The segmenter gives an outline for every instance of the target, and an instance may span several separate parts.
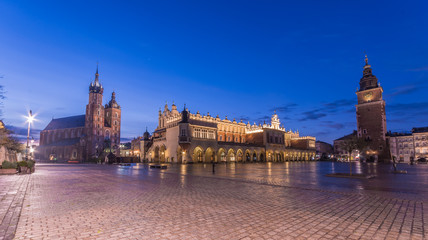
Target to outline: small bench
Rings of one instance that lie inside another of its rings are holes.
[[[150,165],[150,168],[156,168],[163,169],[167,169],[167,165]]]

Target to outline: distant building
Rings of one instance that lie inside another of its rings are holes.
[[[147,162],[148,158],[147,154],[148,150],[152,144],[151,137],[150,133],[148,131],[146,127],[146,131],[143,135],[133,139],[131,142],[131,153],[132,157],[138,157],[141,162]]]
[[[368,59],[366,55],[365,64],[363,72],[363,76],[360,80],[360,89],[356,92],[358,99],[358,104],[356,105],[357,127],[358,137],[368,140],[369,144],[369,148],[366,153],[367,156],[373,160],[386,161],[390,160],[389,150],[387,146],[386,137],[387,130],[386,123],[385,102],[382,97],[383,89],[378,82],[376,76],[372,74],[371,65],[368,64]]]
[[[395,132],[393,133],[389,132],[387,136],[389,140],[391,155],[399,162],[405,162],[409,163],[416,160],[423,158],[428,159],[428,127],[422,127],[420,128],[413,128],[411,133],[399,133]]]
[[[349,157],[349,152],[345,149],[343,147],[346,141],[348,141],[353,138],[357,136],[357,131],[355,130],[354,129],[353,133],[346,135],[338,139],[334,140],[334,155],[336,159],[341,160],[348,160],[348,156],[350,159],[351,160],[355,160],[357,157],[359,153],[357,150],[353,151]]]
[[[428,159],[428,127],[422,127],[420,128],[414,128],[412,129],[412,133],[414,140],[415,154],[415,158],[416,160],[422,158]]]
[[[232,162],[255,161],[278,161],[315,160],[315,137],[301,137],[298,132],[287,131],[280,125],[280,121],[277,114],[272,115],[271,124],[255,125],[246,124],[241,121],[237,122],[234,118],[232,121],[227,118],[212,117],[209,113],[205,116],[198,113],[192,114],[185,108],[181,113],[177,111],[177,107],[173,103],[171,111],[166,104],[164,110],[159,112],[159,117],[158,126],[154,132],[150,144],[145,141],[144,143],[147,150],[146,157],[150,162],[174,162],[178,163],[199,162]]]
[[[324,159],[328,158],[333,157],[334,151],[333,147],[331,144],[321,141],[316,141],[315,146],[316,144],[316,157],[319,159]]]
[[[397,162],[409,162],[414,159],[415,155],[414,142],[414,138],[412,134],[413,133],[389,133],[387,137],[389,140],[390,149],[391,153],[391,156],[396,159]]]
[[[119,147],[120,151],[120,157],[133,157],[132,144],[131,142],[127,142],[125,143],[121,143]]]
[[[141,137],[138,137],[131,140],[131,156],[134,157],[138,157],[136,158],[140,159],[140,145]]]
[[[118,146],[120,141],[121,111],[120,107],[116,101],[115,92],[113,92],[109,103],[103,106],[102,100],[104,88],[99,81],[98,66],[94,82],[89,85],[89,102],[86,107],[86,114],[82,115],[53,119],[40,134],[40,145],[37,151],[37,157],[44,160],[70,160],[81,161],[99,157],[105,148],[111,148],[113,153],[118,154]]]

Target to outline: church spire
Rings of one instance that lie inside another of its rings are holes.
[[[98,63],[97,61],[97,66],[95,76],[95,83],[99,82],[99,78],[98,67]]]
[[[97,62],[97,66],[95,75],[95,79],[93,83],[91,82],[90,86],[89,88],[90,92],[97,93],[101,93],[102,95],[103,91],[103,88],[99,81],[98,64]]]

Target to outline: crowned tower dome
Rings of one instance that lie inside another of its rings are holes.
[[[143,135],[143,139],[145,140],[149,140],[150,136],[150,132],[149,134],[148,130],[146,126],[146,130]]]
[[[107,105],[105,106],[108,108],[115,108],[120,109],[120,107],[116,101],[115,94],[114,90],[112,93],[111,99]]]

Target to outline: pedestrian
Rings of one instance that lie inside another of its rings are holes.
[[[212,169],[213,175],[215,172],[215,163],[216,162],[212,161]]]

